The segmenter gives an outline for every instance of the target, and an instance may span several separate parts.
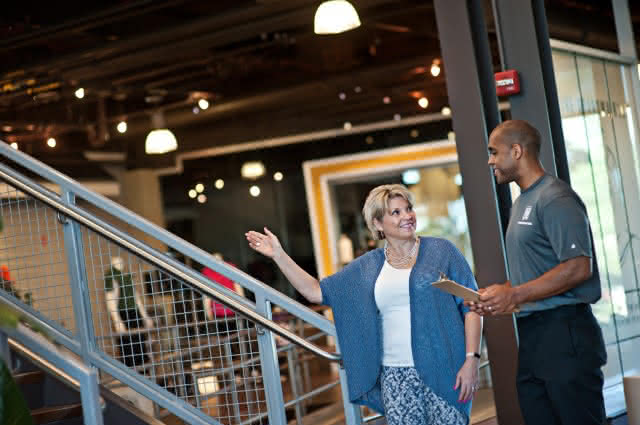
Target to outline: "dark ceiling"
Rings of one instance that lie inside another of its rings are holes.
[[[179,152],[183,152],[339,127],[348,121],[354,125],[390,120],[397,114],[404,118],[440,110],[447,102],[444,72],[435,78],[428,71],[433,60],[439,58],[439,44],[432,2],[425,0],[352,0],[361,17],[362,27],[340,35],[320,36],[313,34],[313,18],[318,0],[227,0],[205,1],[173,0],[103,1],[85,2],[14,2],[4,8],[0,21],[0,139],[19,143],[20,149],[77,178],[107,176],[99,166],[87,166],[86,151],[121,152],[127,168],[172,166],[176,155],[145,156],[144,139],[150,128],[150,112],[163,109],[169,127],[178,136]],[[617,49],[610,1],[547,0],[546,5],[551,37],[613,51]],[[631,6],[636,34],[640,34],[640,12],[638,5]],[[194,114],[194,107],[201,97],[209,100],[211,107]],[[128,132],[120,135],[114,127],[123,118],[128,124]],[[419,108],[416,99],[424,94],[430,101],[427,109]],[[489,2],[486,5],[490,38],[494,42]],[[59,143],[54,150],[46,146],[47,137],[55,137]],[[73,94],[79,87],[85,88],[85,98],[77,99]],[[494,46],[494,65],[500,66]]]

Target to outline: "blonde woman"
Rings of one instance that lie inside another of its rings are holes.
[[[461,425],[468,424],[472,398],[478,383],[478,365],[482,318],[465,307],[462,300],[432,287],[431,283],[439,279],[440,273],[472,289],[478,289],[474,277],[465,259],[453,244],[444,239],[416,236],[416,215],[413,210],[413,195],[401,184],[377,186],[369,193],[363,208],[363,215],[374,238],[386,240],[384,248],[375,249],[357,258],[341,271],[319,281],[299,267],[283,250],[276,236],[265,227],[264,233],[250,231],[245,234],[250,247],[273,260],[296,289],[311,302],[327,305],[332,308],[344,365],[348,379],[350,402],[368,406],[384,414],[389,425]]]

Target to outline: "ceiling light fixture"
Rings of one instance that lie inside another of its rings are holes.
[[[259,196],[261,192],[259,187],[256,185],[254,185],[250,187],[249,191],[251,196],[256,197],[258,197]]]
[[[348,131],[352,129],[352,124],[348,121],[343,124],[343,126],[344,130]]]
[[[204,110],[208,109],[209,105],[209,101],[203,98],[198,101],[198,105],[200,109]]]
[[[215,188],[219,190],[223,188],[224,186],[224,180],[221,179],[217,179],[214,184]]]
[[[274,173],[274,175],[273,177],[275,181],[282,181],[283,179],[283,173],[278,171],[279,172]]]
[[[207,199],[206,195],[202,194],[200,194],[199,196],[198,194],[197,201],[200,203],[205,203]]]
[[[124,121],[120,121],[117,125],[116,128],[119,133],[124,134],[127,130],[128,127],[127,122],[123,120]]]
[[[258,161],[250,161],[252,162],[247,162],[242,165],[241,170],[241,176],[246,179],[254,180],[265,175],[266,169],[263,163]]]
[[[197,193],[195,189],[191,189],[190,191],[189,189],[188,196],[193,199],[196,198],[197,194]]]
[[[204,191],[204,184],[200,183],[197,183],[195,187],[196,192],[201,193]]]
[[[55,138],[51,137],[47,140],[47,145],[52,148],[54,148],[55,147],[57,143]]]
[[[18,143],[16,142],[11,143],[10,145],[13,149],[18,150]]]
[[[314,19],[314,32],[317,34],[336,34],[348,31],[359,27],[361,24],[358,14],[352,4],[345,0],[330,0],[324,2],[317,8]]]
[[[430,71],[433,77],[438,77],[441,71],[440,64],[441,63],[439,59],[434,59],[431,66]]]
[[[383,99],[383,103],[386,104],[390,104],[391,102],[391,98],[388,96],[384,96]]]
[[[147,135],[145,145],[145,152],[148,154],[162,154],[177,150],[177,140],[173,133],[166,127],[162,111],[157,111],[152,114],[152,125],[154,129]]]
[[[425,109],[428,107],[429,103],[428,99],[425,97],[421,97],[418,101],[418,103],[421,108]]]
[[[418,170],[414,169],[410,169],[405,171],[402,173],[402,180],[405,185],[411,185],[419,183],[421,178],[420,173]]]
[[[397,113],[395,115],[394,113],[393,119],[396,121],[400,121],[401,119],[401,115]]]
[[[85,92],[84,88],[78,88],[74,93],[77,98],[80,99],[84,98],[85,94]]]
[[[448,106],[444,106],[441,110],[442,115],[446,116],[450,116],[452,111],[451,110]]]

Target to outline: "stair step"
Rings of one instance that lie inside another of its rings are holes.
[[[17,385],[26,385],[42,383],[45,378],[45,372],[38,370],[36,371],[31,371],[13,374],[13,378]]]
[[[76,404],[72,404],[59,406],[45,407],[32,410],[31,413],[32,418],[35,424],[46,424],[67,419],[71,419],[81,417],[83,415],[81,402]]]
[[[312,413],[305,415],[302,419],[302,425],[336,425],[345,423],[344,408],[342,403],[335,403],[314,411]],[[289,421],[288,425],[296,425],[296,420],[294,419]]]

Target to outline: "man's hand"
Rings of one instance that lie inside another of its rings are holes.
[[[480,294],[480,298],[479,302],[468,301],[464,303],[474,312],[483,316],[487,315],[506,314],[510,314],[516,311],[518,306],[518,302],[516,298],[516,291],[511,285],[509,281],[502,284],[494,284],[479,290]]]

